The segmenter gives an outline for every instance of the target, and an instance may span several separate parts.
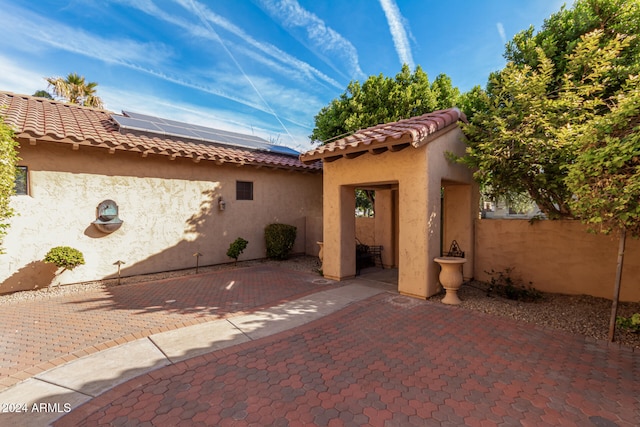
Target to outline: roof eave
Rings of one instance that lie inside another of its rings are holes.
[[[453,123],[445,127],[434,132],[421,137],[415,132],[408,131],[398,138],[388,138],[383,141],[367,145],[349,146],[339,146],[328,148],[324,150],[320,148],[300,155],[300,161],[305,164],[311,164],[320,160],[327,162],[332,162],[341,158],[353,159],[367,153],[374,155],[378,155],[388,151],[395,152],[400,151],[411,146],[414,148],[419,148],[423,146],[458,127],[458,123]]]

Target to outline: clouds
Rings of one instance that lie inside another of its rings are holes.
[[[175,4],[179,5],[186,14],[168,13],[150,0],[137,0],[124,3],[176,28],[182,33],[189,34],[195,38],[210,41],[221,48],[217,57],[217,66],[227,63],[224,69],[201,69],[192,71],[191,79],[203,81],[199,86],[190,81],[182,82],[185,86],[202,90],[272,115],[286,134],[290,133],[282,119],[298,125],[303,121],[293,114],[313,115],[321,106],[311,93],[304,93],[277,81],[290,80],[307,87],[310,92],[316,91],[320,88],[329,88],[333,90],[343,87],[340,83],[310,65],[270,43],[259,40],[253,37],[242,28],[214,11],[203,3],[192,0],[174,0]],[[259,74],[254,71],[259,63],[265,66]],[[181,83],[167,76],[173,83]],[[270,98],[271,94],[278,95]]]
[[[0,54],[0,90],[9,90],[16,93],[23,94],[32,94],[39,90],[46,88],[46,83],[42,74],[36,71],[30,70],[25,70],[23,65],[19,64],[9,57]]]
[[[161,43],[140,43],[128,38],[106,38],[75,27],[63,24],[25,9],[18,8],[11,5],[3,5],[4,11],[13,19],[6,19],[0,27],[0,35],[4,43],[10,43],[19,48],[35,53],[48,49],[57,49],[85,56],[107,63],[113,63],[126,66],[133,63],[138,64],[147,64],[157,66],[162,59],[172,55],[172,48]]]
[[[415,67],[410,44],[407,34],[408,25],[402,16],[396,3],[392,0],[380,0],[380,4],[385,14],[389,27],[397,54],[402,64],[406,64],[412,69]]]
[[[273,20],[277,22],[295,38],[340,74],[350,79],[360,78],[364,75],[360,67],[358,55],[356,49],[351,42],[330,27],[316,15],[301,7],[297,0],[255,0],[256,4],[264,10]]]
[[[189,0],[173,0],[177,4],[190,13],[184,16],[168,13],[164,9],[157,6],[150,0],[122,1],[122,3],[139,10],[159,20],[170,24],[195,37],[209,40],[251,55],[255,59],[266,64],[273,64],[280,67],[281,72],[286,73],[287,77],[299,81],[312,80],[322,85],[339,88],[343,86],[335,80],[303,61],[270,43],[258,40],[228,19],[214,12],[211,8],[200,2]]]

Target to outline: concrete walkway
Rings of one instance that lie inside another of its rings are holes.
[[[0,426],[157,425],[231,425],[410,426],[414,425],[631,426],[640,425],[640,354],[581,337],[390,293],[383,283],[361,279],[338,283],[326,281],[316,282],[317,291],[261,309],[180,328],[154,333],[46,370],[0,393],[0,401],[8,410],[25,409],[24,413],[0,413]],[[267,276],[269,272],[259,268],[249,272],[255,281]],[[310,276],[289,272],[304,287]],[[237,301],[250,297],[243,291]],[[246,275],[239,281],[248,284]]]

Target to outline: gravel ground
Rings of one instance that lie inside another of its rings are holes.
[[[536,324],[542,326],[562,330],[570,333],[583,335],[600,340],[608,340],[609,324],[612,306],[612,300],[584,295],[570,295],[543,293],[541,299],[535,302],[523,302],[511,300],[496,295],[488,296],[489,284],[474,281],[463,284],[458,294],[462,302],[458,307]],[[616,328],[615,341],[622,345],[640,350],[640,333],[634,333]],[[640,302],[619,302],[618,307],[618,316],[628,317],[635,313],[640,313]],[[444,292],[431,298],[431,300],[442,300]]]
[[[582,295],[543,294],[542,299],[536,302],[521,302],[487,294],[488,284],[475,281],[463,284],[458,294],[462,302],[458,307],[536,324],[545,327],[552,328],[601,340],[607,340],[611,310],[611,300]],[[117,285],[117,279],[83,283],[34,291],[27,291],[6,295],[0,295],[0,305],[5,303],[46,298],[73,293],[79,293],[98,288]],[[317,272],[319,264],[316,257],[300,256],[284,261],[259,260],[239,262],[237,266],[228,264],[199,268],[198,272],[202,273],[219,270],[269,264],[306,272]],[[196,274],[194,269],[176,271],[128,277],[121,280],[122,285],[180,276]],[[616,328],[616,343],[640,350],[640,333],[633,333]],[[620,302],[617,315],[627,317],[640,312],[640,302]],[[445,293],[433,296],[430,300],[437,301],[441,300]]]

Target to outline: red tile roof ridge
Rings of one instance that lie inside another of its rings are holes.
[[[440,110],[409,118],[387,123],[383,123],[359,130],[353,133],[310,150],[300,156],[303,161],[315,160],[315,156],[320,156],[324,153],[334,153],[364,145],[368,146],[377,143],[384,143],[390,140],[397,140],[408,136],[414,146],[426,137],[446,128],[458,121],[468,122],[465,114],[457,108],[453,107],[448,109]]]

